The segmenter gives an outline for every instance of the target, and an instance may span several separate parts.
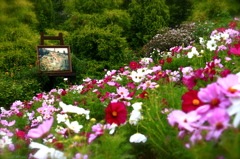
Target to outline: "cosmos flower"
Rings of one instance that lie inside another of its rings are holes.
[[[197,51],[196,47],[192,47],[192,48],[191,52],[188,52],[187,56],[189,57],[187,58],[192,58],[194,55],[199,56],[199,52]]]
[[[27,137],[32,138],[38,138],[42,137],[48,133],[52,126],[54,120],[53,117],[48,120],[43,121],[42,124],[41,124],[36,128],[30,129],[27,135]]]
[[[216,41],[214,40],[209,40],[207,43],[207,49],[209,49],[211,51],[215,51],[217,47]]]
[[[191,111],[187,113],[184,112],[180,110],[175,110],[173,111],[169,114],[167,118],[170,125],[172,126],[176,126],[176,124],[179,129],[184,129],[189,131],[192,132],[196,129],[197,126],[198,128],[198,124],[197,122],[201,117],[202,116],[198,115],[196,111]]]
[[[231,116],[235,115],[234,119],[233,120],[233,125],[236,129],[239,125],[240,123],[240,105],[239,107],[240,103],[240,98],[238,97],[231,97],[230,99],[231,103],[232,103],[230,107],[228,108],[227,109],[228,114]]]
[[[134,134],[130,137],[129,141],[132,143],[142,143],[140,142],[145,143],[147,141],[147,137],[144,135],[140,133],[135,133],[137,134]]]
[[[118,95],[120,95],[120,98],[123,99],[124,98],[125,99],[129,99],[127,100],[133,99],[129,97],[129,90],[124,87],[118,87],[117,90]]]
[[[230,105],[230,101],[229,100],[221,90],[220,86],[216,83],[212,83],[206,86],[208,87],[205,88],[200,88],[199,93],[198,91],[198,96],[201,101],[206,105],[209,105],[211,109],[217,107],[226,108]]]
[[[229,49],[228,54],[240,55],[240,42],[237,43],[239,44],[234,44],[235,47],[229,46],[229,47],[230,51]]]
[[[107,123],[112,124],[114,123],[118,125],[123,124],[126,122],[127,116],[127,110],[124,104],[120,102],[115,102],[117,103],[109,103],[106,109],[105,110],[106,115],[105,118]]]
[[[132,110],[131,115],[129,119],[129,123],[132,125],[137,125],[138,121],[142,119],[141,111],[140,111],[142,108],[142,102],[138,102],[133,104],[132,103],[133,111]]]
[[[138,83],[142,81],[145,77],[144,73],[141,73],[134,71],[133,70],[130,76],[134,82]]]
[[[229,125],[230,118],[226,110],[227,109],[219,108],[214,108],[208,115],[207,120],[209,124],[209,131],[206,137],[206,140],[214,139],[218,139],[224,130],[228,128],[230,124]]]
[[[56,159],[67,159],[64,155],[64,153],[53,148],[50,148],[44,145],[40,144],[36,142],[31,142],[29,146],[29,148],[34,149],[38,149],[38,151],[34,154],[33,155],[34,158],[39,159],[49,159],[47,158]]]
[[[75,106],[71,105],[67,105],[61,101],[60,100],[59,105],[62,109],[64,111],[62,112],[68,113],[66,112],[79,114],[81,115],[85,115],[87,120],[90,118],[89,115],[90,111],[88,110],[86,110],[82,108]]]
[[[69,129],[73,130],[75,133],[79,133],[80,131],[83,127],[82,125],[78,125],[80,124],[76,121],[74,121],[70,123],[70,121],[68,120],[65,122]]]
[[[136,70],[139,66],[139,64],[135,61],[131,61],[129,65],[129,66],[132,70]]]
[[[220,89],[221,87],[221,90],[226,96],[231,97],[240,97],[240,79],[238,75],[232,74],[228,74],[227,76],[223,78],[219,78],[217,81],[217,84],[218,82]]]
[[[198,97],[198,91],[196,90],[192,90],[187,92],[182,96],[182,110],[187,113],[193,110],[196,110],[199,106],[203,105],[203,103]]]

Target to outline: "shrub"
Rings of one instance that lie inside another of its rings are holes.
[[[172,47],[176,46],[180,46],[185,45],[183,46],[189,45],[190,42],[194,40],[194,37],[192,36],[194,32],[196,27],[194,23],[184,23],[186,24],[182,24],[176,28],[169,28],[167,27],[160,30],[158,32],[143,48],[144,52],[147,56],[151,55],[149,54],[155,51],[153,50],[167,51]]]
[[[14,76],[14,73],[5,72],[7,73],[2,72],[0,75],[0,105],[1,107],[10,108],[10,106],[13,102],[18,100],[22,101],[31,100],[33,95],[34,95],[39,92],[40,92],[40,85],[39,80],[38,82],[36,78],[31,78],[20,80],[13,80],[15,79],[10,76]]]

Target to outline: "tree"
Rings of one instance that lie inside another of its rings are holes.
[[[167,26],[169,21],[170,16],[169,13],[169,9],[167,5],[165,4],[165,0],[131,0],[133,1],[129,4],[129,8],[128,11],[130,14],[132,20],[131,21],[131,28],[129,31],[129,35],[128,40],[133,48],[134,49],[136,49],[142,46],[147,43],[147,41],[151,39],[156,32],[163,27]]]

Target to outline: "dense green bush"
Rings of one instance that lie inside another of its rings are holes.
[[[169,9],[170,16],[169,25],[167,26],[171,27],[175,27],[175,26],[180,24],[187,20],[188,18],[191,14],[192,2],[189,0],[167,0],[166,3],[168,5]]]
[[[30,65],[30,66],[15,67],[11,69],[7,72],[1,72],[0,75],[0,105],[4,107],[9,108],[12,103],[17,100],[25,101],[26,100],[31,100],[32,96],[33,96],[37,93],[41,92],[41,83],[45,82],[41,79],[36,78],[37,72],[37,68],[33,67],[35,66]]]
[[[235,0],[199,0],[197,1],[193,0],[189,0],[192,2],[193,6],[191,15],[189,18],[189,20],[197,20],[216,19],[217,16],[223,17],[225,13],[230,13],[231,16],[238,15],[239,15],[240,8],[240,4],[239,1]]]
[[[168,26],[169,19],[170,17],[169,13],[169,9],[168,7],[163,0],[132,0],[129,6],[128,12],[129,12],[132,19],[131,22],[131,28],[129,34],[128,41],[133,49],[138,49],[141,47],[156,34],[157,30],[158,30],[164,27]]]

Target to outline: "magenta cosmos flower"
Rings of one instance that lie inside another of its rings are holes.
[[[229,47],[230,51],[229,49],[228,54],[231,54],[240,55],[240,42],[237,43],[239,44],[234,44],[235,47],[233,47],[229,46]]]
[[[110,124],[113,124],[114,123],[118,125],[123,124],[126,122],[127,116],[127,111],[125,105],[121,102],[117,102],[115,103],[109,103],[109,104],[105,110],[106,115],[105,118],[106,122]]]

